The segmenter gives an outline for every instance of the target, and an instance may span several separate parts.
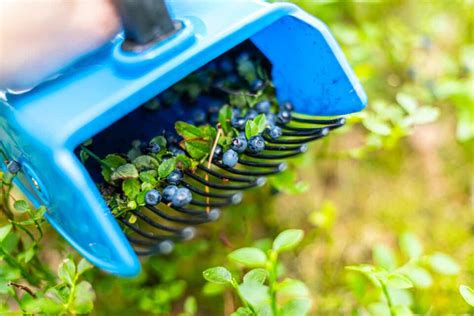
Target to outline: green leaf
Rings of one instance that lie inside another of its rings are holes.
[[[58,269],[58,275],[61,280],[66,283],[70,285],[74,283],[76,271],[76,267],[73,261],[69,259],[65,259],[60,265]]]
[[[280,295],[287,298],[299,298],[308,297],[310,296],[310,292],[306,285],[302,282],[303,281],[287,278],[278,286],[278,295]]]
[[[432,269],[437,272],[441,274],[450,275],[455,275],[459,273],[460,269],[459,265],[455,262],[453,258],[445,254],[441,253],[436,253],[428,257],[428,262]]]
[[[192,316],[196,314],[197,312],[197,302],[194,296],[188,296],[185,301],[184,304],[184,311],[186,314],[186,316]]]
[[[13,206],[15,209],[17,211],[21,213],[28,212],[30,211],[30,207],[28,203],[26,201],[22,200],[18,200],[14,202]]]
[[[409,265],[404,267],[399,271],[402,273],[410,279],[417,288],[429,288],[433,283],[433,279],[431,275],[426,269],[413,265]]]
[[[177,168],[186,170],[189,169],[193,169],[193,160],[183,154],[179,154],[175,157],[176,159],[176,164]]]
[[[244,299],[244,300],[248,302],[253,306],[257,307],[266,304],[270,302],[269,287],[259,283],[253,282],[248,283],[239,284],[238,288],[240,293]]]
[[[244,247],[246,248],[241,248],[231,252],[228,256],[229,259],[235,262],[242,264],[247,267],[261,267],[265,265],[267,258],[265,253],[261,250],[257,248],[249,247]]]
[[[151,145],[155,144],[159,145],[162,150],[164,150],[166,148],[167,142],[165,137],[163,136],[156,136],[150,140],[149,144]]]
[[[281,316],[303,316],[308,314],[310,310],[311,306],[311,302],[310,299],[295,299],[297,300],[292,300],[288,302],[282,307],[281,312]]]
[[[176,159],[174,158],[169,158],[169,159],[162,161],[158,169],[158,174],[161,179],[166,178],[176,167]]]
[[[157,171],[155,170],[146,170],[148,171],[143,171],[139,173],[139,177],[142,182],[146,182],[152,184],[152,185],[156,185],[158,181],[157,182],[156,176],[157,178]]]
[[[1,227],[0,228],[0,243],[3,242],[3,241],[9,234],[11,232],[12,226],[11,224],[8,224]]]
[[[191,157],[197,160],[200,160],[210,153],[211,149],[211,146],[208,141],[187,141],[186,140],[185,145],[187,151]]]
[[[136,179],[125,179],[122,184],[122,188],[124,193],[129,199],[133,200],[140,192],[140,184],[138,180]]]
[[[237,61],[237,68],[239,75],[245,79],[248,83],[250,83],[256,79],[257,79],[256,69],[253,62],[247,58],[242,58]]]
[[[108,155],[103,160],[104,164],[105,162],[109,167],[113,168],[117,168],[127,163],[127,161],[122,157],[116,154],[110,154]]]
[[[232,277],[231,273],[225,268],[220,266],[219,267],[215,267],[208,269],[203,272],[203,276],[207,281],[218,284],[231,284],[232,282]]]
[[[407,232],[402,234],[399,241],[401,250],[405,255],[411,259],[417,258],[421,256],[423,252],[423,247],[421,243],[415,234]]]
[[[331,201],[328,200],[323,202],[321,208],[318,210],[311,212],[308,218],[309,222],[318,227],[325,229],[330,229],[333,227],[336,217],[336,208],[335,204]]]
[[[119,167],[113,171],[110,177],[113,181],[121,179],[129,179],[138,178],[138,172],[136,168],[133,164],[128,163]]]
[[[399,105],[401,105],[406,112],[409,113],[414,113],[417,108],[418,107],[416,99],[410,95],[407,94],[402,92],[398,92],[396,96],[396,99]]]
[[[219,122],[224,133],[225,135],[229,134],[232,130],[231,120],[232,118],[232,111],[230,106],[228,105],[224,105],[219,111],[219,117],[218,115]]]
[[[303,238],[304,234],[303,230],[297,229],[290,229],[282,232],[276,237],[273,243],[272,249],[278,252],[286,251],[290,250],[294,248],[300,243]]]
[[[384,245],[378,244],[380,245],[376,245],[373,249],[373,254],[374,262],[379,266],[389,271],[391,271],[395,269],[397,265],[395,257],[395,255],[392,249]]]
[[[193,139],[198,139],[203,137],[202,130],[197,127],[191,124],[185,122],[179,121],[175,123],[175,126],[176,132],[186,140]]]
[[[264,283],[267,276],[267,272],[266,270],[261,268],[257,268],[250,271],[244,275],[243,280],[244,283],[255,282],[261,284],[263,284]]]
[[[413,314],[408,306],[404,305],[397,305],[392,307],[393,315],[396,316],[412,316]]]
[[[141,155],[134,159],[132,162],[139,171],[143,170],[152,169],[156,168],[159,164],[157,160],[153,157],[148,155]]]
[[[409,126],[425,124],[430,123],[436,121],[439,116],[440,112],[438,108],[433,107],[429,106],[423,106],[419,108],[414,112],[414,113],[404,119],[402,123],[402,126]]]
[[[459,291],[461,295],[468,305],[474,307],[474,290],[468,286],[466,285],[460,285],[459,290]]]
[[[347,270],[356,272],[361,273],[367,277],[375,286],[380,287],[381,285],[379,280],[377,276],[378,269],[371,265],[365,264],[360,264],[362,265],[351,266],[347,266],[345,267]]]
[[[255,315],[250,308],[246,307],[239,307],[236,311],[231,314],[231,316],[251,316]]]
[[[374,133],[379,135],[386,136],[390,135],[391,131],[391,126],[379,119],[374,116],[368,116],[367,118],[363,120],[363,125],[370,131]]]
[[[213,296],[221,294],[225,289],[225,285],[216,283],[206,282],[202,290],[202,293],[207,296]]]
[[[84,258],[82,258],[79,262],[77,266],[77,274],[80,275],[86,271],[92,268],[93,267],[91,263],[90,263]]]
[[[262,133],[265,129],[267,124],[267,120],[265,114],[260,114],[255,117],[254,121],[257,127],[258,133]]]
[[[248,120],[246,123],[245,130],[245,134],[247,139],[251,139],[250,138],[259,134],[259,128],[257,124],[256,124],[254,120]]]
[[[386,283],[388,287],[399,289],[403,289],[412,288],[413,284],[410,279],[405,276],[402,274],[397,272],[393,272],[388,275]]]
[[[76,287],[75,289],[73,303],[71,307],[71,311],[78,314],[85,314],[91,312],[93,308],[93,302],[95,298],[95,294],[90,283],[86,281],[81,281]]]

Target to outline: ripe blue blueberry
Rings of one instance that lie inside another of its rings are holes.
[[[283,110],[279,112],[277,116],[277,122],[283,124],[287,124],[291,119],[291,112],[290,112],[286,110]]]
[[[282,130],[280,127],[276,126],[270,126],[272,127],[267,127],[265,131],[266,135],[268,135],[272,140],[276,140],[277,139],[281,136],[282,136]]]
[[[20,170],[21,167],[20,166],[18,162],[11,160],[7,165],[7,169],[9,173],[13,174],[17,174]]]
[[[152,153],[159,153],[161,149],[161,148],[158,144],[154,143],[150,145],[149,150]]]
[[[260,79],[256,79],[251,83],[250,87],[253,92],[257,92],[261,90],[265,87],[265,82]]]
[[[178,189],[175,195],[173,196],[172,201],[172,205],[176,207],[183,207],[187,205],[191,202],[192,198],[192,195],[190,190],[186,188],[178,188]]]
[[[276,115],[273,113],[270,112],[265,114],[267,123],[268,125],[272,126],[276,124]]]
[[[181,183],[180,182],[183,178],[183,174],[179,169],[175,169],[166,177],[166,181],[171,184],[175,184],[174,185]]]
[[[256,153],[264,150],[265,146],[265,142],[263,138],[261,136],[257,135],[251,137],[248,142],[248,150],[251,152]]]
[[[245,137],[246,136],[239,136],[232,139],[231,148],[233,150],[237,152],[237,153],[241,153],[245,151],[247,147],[247,141]]]
[[[268,100],[264,100],[259,102],[255,105],[255,110],[259,113],[268,113],[270,110],[271,105],[269,101]]]
[[[173,201],[172,200],[172,199],[177,192],[178,191],[178,187],[174,185],[167,185],[163,190],[163,194],[162,196],[164,201],[169,202]]]
[[[280,108],[283,110],[290,111],[290,112],[293,111],[294,107],[292,103],[290,102],[283,102],[285,103],[281,104]]]
[[[213,158],[216,159],[220,159],[222,155],[223,151],[223,150],[222,146],[218,145],[217,145],[214,151],[214,155]]]
[[[231,120],[231,123],[233,127],[239,130],[243,130],[245,128],[246,120],[245,118],[241,117],[236,117]]]
[[[223,155],[222,162],[224,166],[229,167],[231,168],[235,166],[238,162],[239,157],[237,152],[231,149],[228,149]]]
[[[249,119],[251,120],[255,119],[255,118],[258,114],[258,112],[252,109],[251,109],[247,112],[246,117],[246,119],[249,120]]]
[[[161,194],[158,190],[154,189],[153,189],[149,191],[148,191],[145,196],[145,200],[146,204],[154,206],[161,202],[162,197]]]
[[[170,145],[169,148],[168,148],[171,153],[175,156],[179,155],[182,154],[180,155],[185,155],[185,152],[179,147],[174,145]]]

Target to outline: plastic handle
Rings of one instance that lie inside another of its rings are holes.
[[[170,16],[164,0],[114,0],[114,3],[121,17],[121,18],[127,41],[139,46],[143,46],[163,39],[174,33],[177,30]]]

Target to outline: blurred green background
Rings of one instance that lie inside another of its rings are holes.
[[[201,230],[197,240],[179,246],[171,256],[145,259],[143,274],[135,279],[124,281],[94,269],[84,276],[92,284],[95,294],[93,315],[147,315],[151,314],[190,315],[228,315],[240,303],[229,291],[215,294],[202,277],[202,271],[212,266],[229,265],[226,255],[235,248],[251,245],[263,245],[285,228],[302,228],[306,233],[302,244],[297,250],[282,256],[287,275],[304,281],[310,290],[312,301],[311,315],[375,315],[381,292],[361,275],[347,270],[346,266],[365,263],[389,269],[409,261],[403,242],[407,236],[416,237],[424,255],[445,254],[442,264],[421,263],[425,273],[413,289],[401,290],[392,295],[415,313],[432,315],[449,314],[474,314],[474,309],[464,301],[459,292],[460,284],[474,286],[474,171],[474,88],[473,1],[387,1],[383,2],[293,1],[327,24],[339,42],[370,98],[366,111],[350,116],[348,125],[328,139],[312,146],[308,154],[294,161],[291,170],[272,180],[272,185],[246,195],[242,206],[227,210],[220,221]],[[40,247],[40,257],[54,269],[71,250],[50,228]]]

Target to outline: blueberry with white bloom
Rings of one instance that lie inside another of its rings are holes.
[[[231,149],[228,149],[223,155],[222,162],[224,166],[229,167],[231,168],[235,166],[238,162],[239,157],[237,152]]]
[[[270,126],[265,129],[265,133],[270,139],[275,140],[282,136],[282,130],[280,127],[276,126]]]
[[[270,110],[271,105],[269,101],[267,100],[263,100],[259,102],[255,105],[255,110],[259,113],[268,113]]]
[[[183,178],[183,174],[179,169],[175,169],[166,177],[166,181],[171,184],[175,185],[180,183]]]
[[[145,201],[147,205],[155,206],[156,205],[160,202],[162,198],[161,194],[158,190],[154,189],[148,191],[145,196]]]
[[[171,202],[172,200],[172,199],[177,192],[178,191],[178,187],[174,185],[169,185],[164,188],[162,196],[163,200],[167,202]]]
[[[245,151],[247,147],[247,141],[245,137],[246,136],[239,136],[232,139],[231,148],[233,150],[237,152],[237,153],[241,153]]]
[[[247,147],[250,152],[257,153],[263,151],[265,147],[265,143],[264,139],[260,135],[256,135],[251,137],[248,142],[248,147]]]
[[[287,124],[291,119],[291,112],[290,112],[286,110],[283,110],[279,112],[277,116],[277,122],[283,124]]]
[[[175,195],[173,196],[172,201],[172,205],[176,207],[183,207],[187,205],[191,202],[192,198],[192,194],[190,190],[186,188],[178,188],[178,189]]]

